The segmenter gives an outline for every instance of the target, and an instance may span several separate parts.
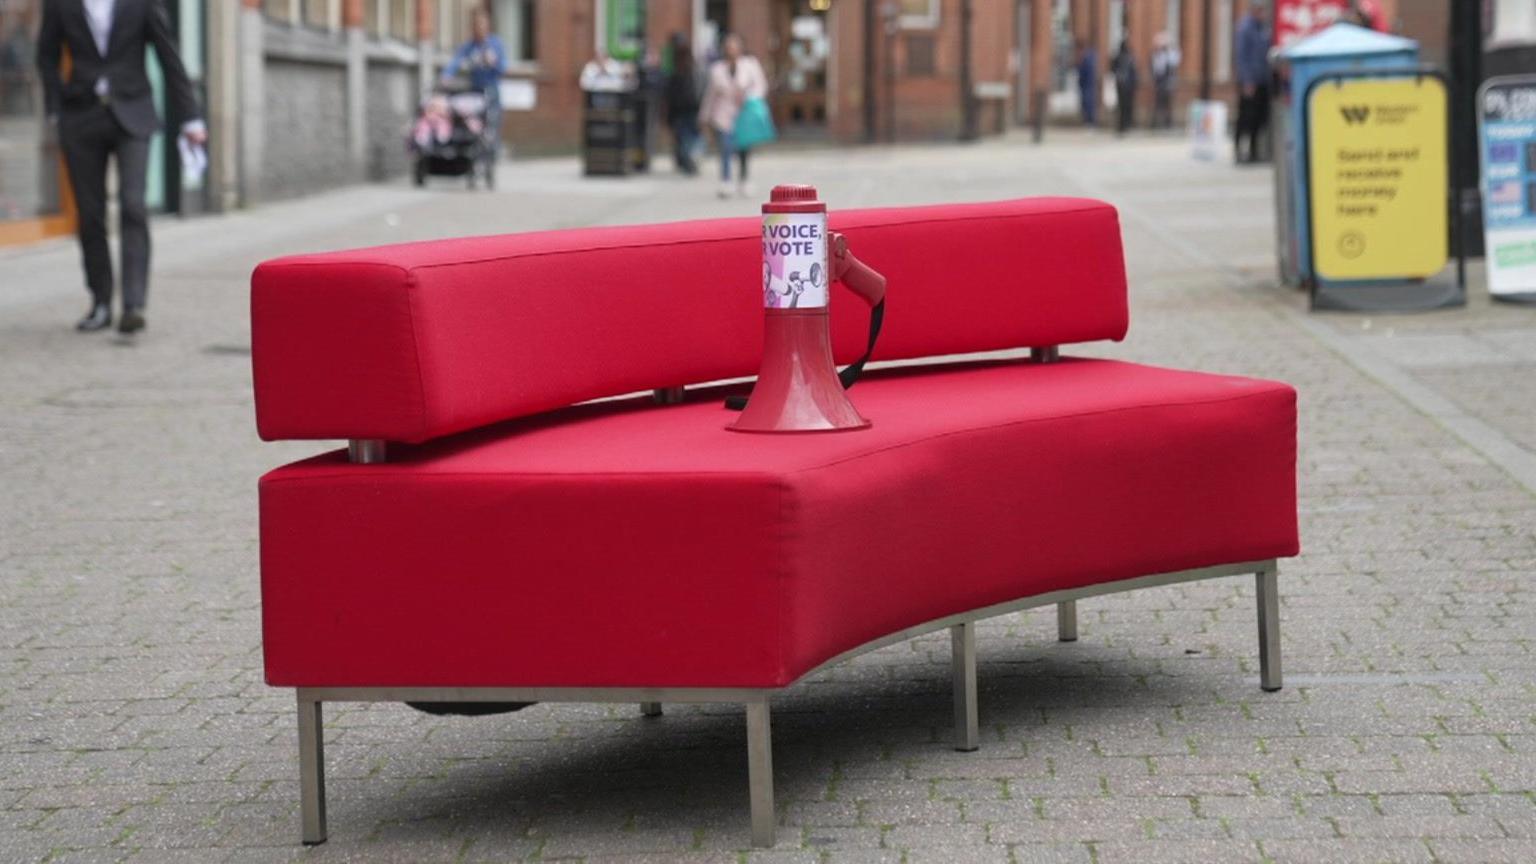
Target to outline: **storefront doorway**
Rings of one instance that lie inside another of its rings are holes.
[[[790,138],[818,138],[827,135],[827,74],[831,45],[828,16],[824,14],[825,4],[817,4],[807,0],[775,0],[773,7],[771,54],[766,72],[770,81],[771,99],[775,121],[783,135]]]
[[[0,246],[29,242],[74,231],[72,203],[56,145],[45,132],[43,97],[34,62],[35,36],[44,0],[0,0]]]
[[[1050,22],[1052,55],[1050,89],[1048,108],[1051,117],[1069,117],[1078,115],[1080,101],[1077,68],[1079,59],[1073,14],[1073,0],[1051,0]]]

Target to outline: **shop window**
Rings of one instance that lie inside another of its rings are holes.
[[[495,0],[493,8],[493,21],[495,29],[503,43],[510,62],[524,62],[536,60],[536,0]]]
[[[327,31],[335,29],[339,24],[339,0],[302,0],[303,14],[303,22],[308,27]]]
[[[646,45],[646,27],[647,7],[646,0],[596,0],[596,47],[603,47],[611,57],[619,60],[637,63],[642,59]]]
[[[300,20],[299,0],[263,0],[262,8],[265,14],[269,19],[283,23],[292,24]]]
[[[938,28],[941,0],[897,0],[898,21],[901,27],[908,29],[933,29]]]
[[[911,34],[905,38],[905,74],[910,77],[931,77],[936,74],[935,39],[931,34]]]
[[[1215,0],[1214,33],[1215,50],[1212,65],[1214,80],[1218,83],[1226,83],[1232,79],[1233,65],[1234,20],[1232,0]]]
[[[389,33],[393,38],[402,42],[413,42],[415,37],[415,5],[414,0],[390,0],[389,17]]]
[[[367,34],[382,39],[388,32],[389,12],[389,0],[364,0],[364,29]]]
[[[695,50],[702,56],[717,52],[719,39],[731,31],[730,4],[729,0],[704,0],[704,19],[695,35]]]
[[[1076,66],[1078,59],[1071,16],[1071,0],[1053,0],[1051,8],[1051,30],[1052,46],[1051,57],[1053,62],[1051,87],[1052,91],[1069,94],[1076,90]]]
[[[470,30],[469,17],[472,6],[464,0],[437,0],[437,43],[439,48],[448,51],[456,50],[457,46],[463,42]]]

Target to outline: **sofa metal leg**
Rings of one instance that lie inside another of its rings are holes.
[[[748,758],[752,839],[754,846],[768,848],[775,846],[776,820],[774,802],[770,713],[768,700],[746,703]]]
[[[1075,642],[1078,638],[1076,600],[1068,600],[1057,603],[1057,614],[1058,640],[1064,642]]]
[[[312,845],[323,843],[327,838],[324,779],[324,764],[322,718],[322,702],[307,700],[301,695],[298,699],[298,715],[301,811],[302,815],[302,843]]]
[[[1278,565],[1272,563],[1256,574],[1256,589],[1259,643],[1261,688],[1266,691],[1279,691],[1282,687],[1282,676],[1278,584]]]
[[[639,702],[640,711],[643,716],[650,717],[661,716],[663,712],[662,707],[662,703],[658,702]]]
[[[977,664],[976,659],[975,622],[967,622],[951,626],[952,646],[952,667],[954,692],[955,750],[968,753],[979,748],[979,726],[977,692]]]

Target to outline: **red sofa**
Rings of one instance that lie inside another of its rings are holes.
[[[873,428],[839,435],[731,435],[719,388],[685,386],[754,374],[761,346],[758,221],[752,218],[475,238],[286,258],[260,265],[251,284],[257,425],[263,439],[349,439],[349,447],[275,469],[260,480],[263,632],[267,682],[298,691],[304,841],[325,839],[320,706],[324,701],[638,701],[653,715],[664,701],[745,702],[754,842],[773,843],[769,706],[772,694],[836,659],[947,626],[954,634],[957,747],[976,748],[974,621],[1031,606],[1057,604],[1061,638],[1076,638],[1075,601],[1085,596],[1183,580],[1256,573],[1262,687],[1280,687],[1276,559],[1297,554],[1294,390],[1273,382],[1058,355],[1058,345],[1124,337],[1129,318],[1118,222],[1111,206],[1080,199],[1029,199],[985,204],[834,212],[832,222],[859,257],[889,278],[888,312],[877,361],[1030,347],[1029,357],[905,365],[869,373],[850,394]],[[840,363],[862,351],[868,315],[846,291],[831,312]]]

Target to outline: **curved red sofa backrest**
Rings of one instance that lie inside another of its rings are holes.
[[[252,277],[252,346],[258,430],[263,439],[379,439],[414,443],[599,397],[756,374],[761,347],[760,222],[756,217],[662,224],[581,229],[427,242],[277,259],[258,266]],[[833,211],[830,226],[846,234],[851,252],[888,278],[887,313],[876,359],[894,359],[1123,338],[1129,322],[1117,212],[1103,202],[1064,198],[1036,198],[977,204]],[[863,351],[868,313],[850,291],[835,289],[832,316],[838,362],[847,362]]]

